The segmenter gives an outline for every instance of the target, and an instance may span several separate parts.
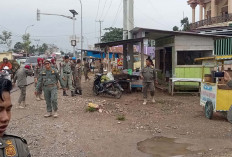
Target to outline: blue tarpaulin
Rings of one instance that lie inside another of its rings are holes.
[[[103,52],[93,51],[87,51],[87,54],[86,55],[90,57],[90,56],[93,57],[97,58],[101,58],[101,54],[102,54],[102,58],[105,58],[106,56],[107,55]],[[119,58],[119,55],[115,53],[114,53],[116,58]],[[110,53],[110,56],[109,56],[111,60],[113,53]]]

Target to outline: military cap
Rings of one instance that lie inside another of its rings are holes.
[[[44,64],[48,63],[51,64],[51,61],[47,60],[46,61],[45,59]]]

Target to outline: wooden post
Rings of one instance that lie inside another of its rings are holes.
[[[166,76],[165,78],[166,74],[166,69],[165,71],[166,67],[166,49],[164,47],[163,56],[163,75],[165,82],[166,80]]]
[[[141,44],[141,69],[145,68],[144,67],[144,41],[142,39]]]
[[[130,59],[129,63],[128,68],[133,70],[134,66],[134,58],[133,45],[134,44],[130,43],[128,45],[128,51],[130,58]]]
[[[110,58],[109,47],[107,45],[106,52],[108,56],[106,57],[108,57],[107,60],[108,64],[107,68],[107,72],[110,72],[111,69],[109,68],[111,67],[110,64]]]
[[[128,69],[128,65],[127,56],[128,52],[127,54],[127,44],[124,44],[123,47],[123,69]]]

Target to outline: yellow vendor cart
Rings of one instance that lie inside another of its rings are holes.
[[[194,62],[202,62],[202,81],[201,86],[200,101],[200,105],[203,106],[205,117],[209,119],[212,119],[214,111],[215,112],[220,112],[227,117],[228,121],[232,123],[232,87],[228,86],[227,82],[224,78],[224,73],[227,72],[230,76],[232,79],[232,69],[231,71],[232,63],[232,55],[228,56],[217,56],[200,58],[196,58]]]

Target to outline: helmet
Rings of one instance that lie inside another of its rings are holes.
[[[65,55],[67,56],[64,56],[64,59],[69,59],[69,56]]]
[[[72,60],[76,60],[76,57],[72,57]]]
[[[4,66],[3,69],[5,70],[9,70],[9,67],[8,66]]]
[[[8,60],[8,58],[6,57],[4,57],[3,60]]]

